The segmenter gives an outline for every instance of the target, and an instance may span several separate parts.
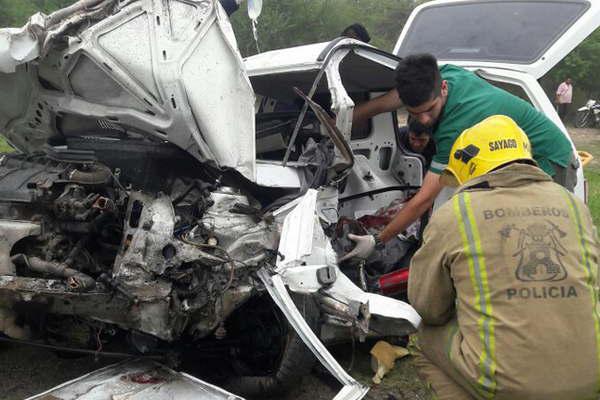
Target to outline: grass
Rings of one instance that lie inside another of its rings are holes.
[[[0,137],[0,153],[2,153],[13,152],[14,150],[5,140],[3,137]]]
[[[600,230],[600,167],[593,168],[585,168],[584,173],[588,183],[588,206],[592,215],[593,220],[596,227]],[[596,154],[600,156],[600,152]]]
[[[588,204],[595,226],[600,230],[600,133],[599,131],[597,140],[593,139],[583,140],[584,141],[576,140],[574,141],[578,150],[586,151],[593,155],[594,159],[584,168],[584,175],[587,181],[588,193]]]

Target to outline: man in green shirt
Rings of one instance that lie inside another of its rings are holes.
[[[381,113],[395,110],[404,105],[411,116],[424,125],[433,127],[433,137],[437,150],[419,192],[414,196],[377,237],[349,235],[357,244],[353,250],[340,259],[340,261],[352,257],[366,258],[373,250],[404,230],[431,208],[442,187],[439,181],[439,175],[448,163],[450,150],[456,138],[466,129],[493,115],[506,115],[513,119],[528,136],[532,146],[533,156],[540,167],[558,183],[572,191],[576,183],[577,160],[570,142],[555,124],[525,101],[487,82],[473,73],[455,65],[445,65],[440,68],[434,56],[427,54],[409,56],[400,61],[396,71],[396,89],[368,102],[358,105],[354,111],[353,121],[362,121]]]

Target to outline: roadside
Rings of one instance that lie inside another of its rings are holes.
[[[574,143],[577,149],[585,151],[591,154],[594,158],[584,169],[584,175],[587,181],[588,193],[588,203],[596,228],[600,227],[600,129],[596,128],[575,128],[569,127],[569,132]]]
[[[0,362],[3,372],[0,376],[0,400],[17,400],[40,393],[60,384],[117,361],[103,359],[95,361],[93,357],[65,358],[59,357],[55,352],[27,347],[11,346],[3,344],[0,347]],[[416,371],[409,357],[396,361],[396,367],[384,379],[382,384],[373,386],[366,398],[373,400],[428,400],[433,398],[417,376]],[[310,375],[304,377],[301,384],[279,400],[331,400],[340,388],[337,382],[321,367],[317,366]],[[373,374],[371,370],[369,350],[373,343],[357,345],[353,356],[352,345],[348,344],[335,346],[332,350],[342,365],[348,367],[353,364],[350,374],[363,384],[371,387]]]

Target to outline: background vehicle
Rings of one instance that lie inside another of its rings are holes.
[[[578,109],[575,118],[574,123],[576,127],[581,128],[585,128],[597,126],[600,126],[600,102],[591,99],[587,101],[586,105]]]

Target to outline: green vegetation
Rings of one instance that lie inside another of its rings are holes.
[[[55,10],[66,6],[74,2],[74,0],[0,0],[0,27],[13,26],[20,26],[25,23],[30,16],[37,12],[49,13]]]
[[[15,150],[7,143],[3,137],[0,137],[0,153],[1,153],[11,152]]]
[[[366,27],[372,39],[370,43],[385,50],[391,51],[411,10],[422,1],[404,0],[266,0],[258,23],[258,34],[260,50],[265,51],[310,43],[327,41],[337,37],[346,26],[358,22]],[[250,22],[245,12],[238,12],[232,17],[232,21],[240,49],[244,56],[256,54],[256,45],[252,35]]]
[[[258,30],[259,46],[262,51],[330,40],[338,36],[345,27],[355,22],[362,23],[368,30],[372,38],[371,44],[386,50],[391,51],[400,32],[410,13],[415,6],[428,0],[265,0],[262,14],[259,18]],[[588,97],[600,96],[600,81],[597,77],[597,71],[600,64],[600,29],[598,29],[544,78],[542,82],[548,93],[553,93],[557,85],[567,76],[573,78],[576,91],[575,103],[583,101]],[[0,27],[9,26],[20,26],[25,23],[28,17],[39,11],[47,13],[70,4],[75,0],[0,0]],[[251,25],[245,11],[239,11],[231,18],[242,55],[247,56],[257,52],[251,29]]]
[[[571,77],[574,82],[574,87],[579,89],[585,97],[594,97],[600,95],[600,81],[598,73],[600,62],[600,29],[597,29],[551,71],[546,78],[557,84],[561,82],[567,77]]]
[[[592,215],[594,221],[594,225],[600,230],[600,167],[595,167],[593,168],[585,169],[584,173],[587,180],[588,186],[588,206]]]
[[[582,137],[576,134],[573,138],[578,150],[586,151],[595,157],[584,169],[584,174],[587,181],[588,193],[588,206],[590,210],[596,227],[600,230],[600,131],[594,130],[589,130],[593,133]]]

